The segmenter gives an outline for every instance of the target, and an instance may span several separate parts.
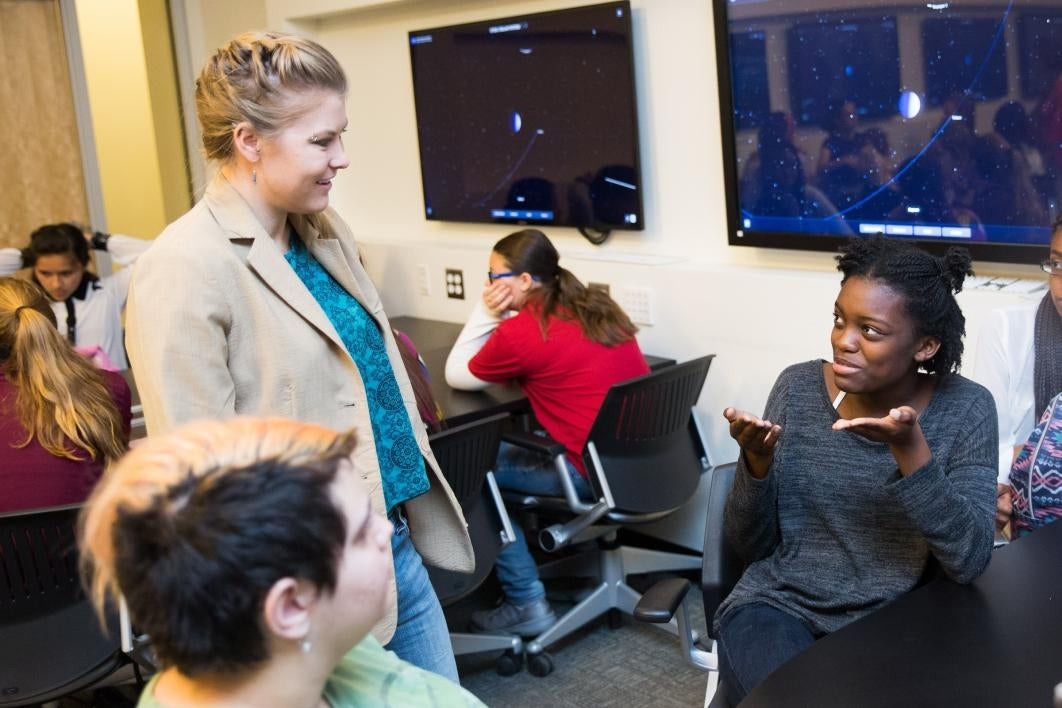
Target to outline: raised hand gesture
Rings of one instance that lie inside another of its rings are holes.
[[[872,441],[893,444],[906,442],[911,436],[917,424],[918,414],[911,406],[902,406],[891,410],[887,416],[880,418],[863,417],[851,419],[841,419],[835,422],[832,426],[834,430],[848,430]]]
[[[848,430],[869,440],[889,444],[900,471],[905,476],[911,474],[931,460],[932,455],[918,422],[918,413],[912,406],[901,406],[890,410],[887,416],[880,418],[865,417],[850,419],[840,419],[833,424],[833,430]]]
[[[731,435],[740,446],[750,473],[759,480],[766,476],[773,458],[774,450],[782,432],[781,426],[759,418],[749,413],[729,407],[724,410],[723,415],[730,422],[729,431]]]

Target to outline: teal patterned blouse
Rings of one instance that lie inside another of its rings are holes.
[[[387,510],[428,491],[429,483],[423,459],[378,325],[355,298],[343,288],[309,252],[298,236],[293,234],[290,239],[290,249],[284,257],[317,301],[336,330],[360,372],[366,395]]]

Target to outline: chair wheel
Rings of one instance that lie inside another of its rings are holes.
[[[533,676],[540,677],[544,677],[550,674],[553,670],[553,664],[551,656],[547,653],[543,652],[538,654],[529,654],[527,658],[528,670]]]
[[[608,627],[613,630],[620,629],[623,625],[623,614],[619,609],[613,608],[608,610],[607,615],[607,619]]]
[[[514,675],[521,670],[523,663],[523,654],[516,654],[512,649],[506,651],[497,658],[495,668],[497,673],[501,676],[505,677]]]

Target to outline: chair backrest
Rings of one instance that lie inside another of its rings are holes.
[[[638,513],[659,512],[679,508],[693,493],[703,470],[701,441],[691,434],[690,421],[693,407],[699,398],[713,355],[708,355],[690,361],[663,368],[641,377],[616,384],[608,391],[588,437],[600,458],[617,510]],[[588,449],[586,457],[587,468],[592,468]],[[597,485],[591,474],[591,483]]]
[[[476,557],[475,571],[471,574],[463,574],[428,566],[429,576],[442,604],[452,604],[478,587],[490,572],[502,547],[501,532],[504,522],[496,511],[490,491],[485,483],[487,473],[494,467],[507,414],[497,415],[442,431],[431,436],[430,443],[443,474],[462,507]]]
[[[104,633],[93,609],[84,594],[80,583],[75,528],[80,505],[72,505],[39,510],[0,514],[0,707],[42,702],[79,690],[104,677],[123,663],[117,632]]]
[[[722,602],[731,591],[743,572],[744,564],[734,550],[726,536],[724,526],[724,513],[727,499],[735,477],[736,462],[715,466],[711,472],[703,554],[701,583],[706,620],[710,632],[715,613]]]

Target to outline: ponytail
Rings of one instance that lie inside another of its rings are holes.
[[[542,306],[538,316],[544,333],[550,316],[577,321],[585,336],[594,342],[610,347],[619,345],[634,338],[637,328],[622,309],[604,290],[585,287],[569,270],[558,267],[555,278],[541,287]]]
[[[74,351],[56,329],[54,315],[43,293],[33,284],[12,278],[0,279],[0,354],[5,373],[16,391],[15,413],[26,432],[26,438],[15,445],[23,448],[35,438],[52,455],[74,460],[85,459],[78,451],[86,452],[91,460],[112,461],[123,455],[126,443],[120,416],[100,372],[86,359]],[[71,450],[68,440],[80,451]]]

